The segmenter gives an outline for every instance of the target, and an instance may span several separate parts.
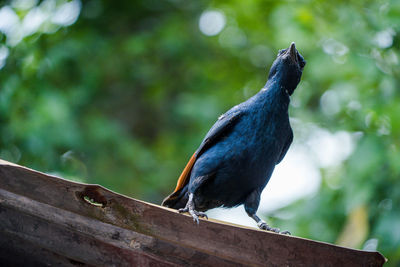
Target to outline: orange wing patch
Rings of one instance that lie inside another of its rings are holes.
[[[178,191],[184,187],[188,182],[190,178],[190,174],[196,160],[196,153],[194,153],[185,167],[180,176],[177,182],[177,185],[173,193],[177,192]]]

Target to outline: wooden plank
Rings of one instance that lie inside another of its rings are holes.
[[[345,248],[329,244],[296,237],[282,235],[245,227],[241,227],[212,220],[201,220],[199,225],[194,224],[191,217],[180,214],[173,210],[120,195],[97,185],[91,185],[72,182],[0,160],[0,251],[0,260],[8,263],[22,261],[32,263],[56,263],[60,266],[73,266],[77,264],[91,266],[177,266],[181,265],[208,266],[326,266],[382,266],[386,259],[378,252],[369,252]]]

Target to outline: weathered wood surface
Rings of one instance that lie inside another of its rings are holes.
[[[291,236],[287,236],[219,222],[202,220],[197,226],[189,216],[180,214],[173,210],[123,196],[97,185],[91,185],[72,182],[0,160],[0,258],[1,266],[11,265],[40,266],[175,266],[183,265],[196,266],[377,266],[384,265],[385,259],[379,252],[368,252],[351,249]],[[86,197],[100,204],[94,205],[85,200]]]

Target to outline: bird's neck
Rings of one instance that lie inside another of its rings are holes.
[[[276,72],[276,73],[269,77],[269,78],[265,86],[266,87],[267,87],[271,84],[275,84],[273,83],[279,84],[283,91],[289,94],[289,97],[293,93],[298,84],[299,80],[297,82],[297,75],[291,74],[293,75],[283,74],[280,72]]]
[[[288,89],[284,88],[282,85],[282,83],[274,79],[269,79],[266,84],[261,90],[259,93],[261,98],[262,98],[266,105],[272,106],[276,106],[277,110],[283,110],[281,109],[287,110],[290,102],[290,95]]]

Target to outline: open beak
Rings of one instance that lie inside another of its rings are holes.
[[[293,41],[287,51],[287,55],[288,53],[293,62],[297,62],[297,52],[296,47],[294,42]]]

